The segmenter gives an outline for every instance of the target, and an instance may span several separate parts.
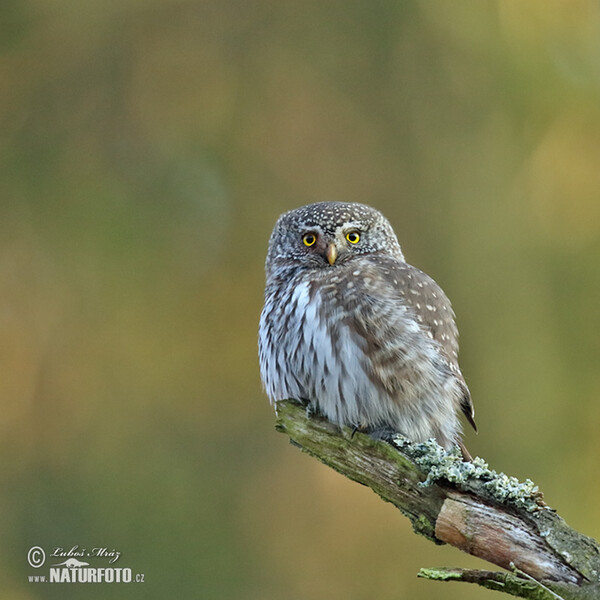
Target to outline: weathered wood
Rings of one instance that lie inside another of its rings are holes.
[[[401,436],[395,436],[389,443],[375,440],[367,435],[336,426],[324,419],[307,415],[304,407],[290,400],[277,403],[277,429],[287,434],[293,444],[349,478],[370,487],[383,499],[393,504],[410,519],[416,532],[437,543],[446,543],[511,571],[507,573],[475,570],[445,569],[423,569],[418,576],[437,580],[471,582],[516,596],[538,600],[600,600],[600,547],[596,541],[573,530],[543,502],[541,494],[531,481],[519,482],[514,478],[491,471],[481,458],[465,463],[458,451],[446,453],[433,441],[420,444],[411,443]]]
[[[481,502],[470,494],[448,492],[448,497],[444,502],[436,520],[435,534],[437,538],[468,553],[508,569],[513,564],[536,579],[541,580],[549,579],[577,584],[581,581],[581,575],[564,563],[554,550],[548,546],[535,528],[518,516],[496,507]]]

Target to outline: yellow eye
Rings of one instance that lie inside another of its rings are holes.
[[[315,244],[316,240],[316,235],[312,233],[305,233],[303,237],[303,243],[308,247],[309,247]]]
[[[346,234],[346,239],[352,244],[356,244],[360,241],[360,236],[358,232],[354,231]]]

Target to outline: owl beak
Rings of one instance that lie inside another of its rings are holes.
[[[327,248],[326,253],[326,257],[330,265],[334,264],[337,257],[337,250],[335,244],[331,243],[330,243]]]

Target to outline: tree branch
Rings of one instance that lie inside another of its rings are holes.
[[[371,488],[384,500],[392,503],[411,520],[414,531],[437,543],[446,543],[511,571],[505,572],[453,569],[422,569],[418,576],[443,581],[461,581],[474,583],[519,597],[537,600],[591,600],[600,598],[600,547],[596,541],[573,530],[543,502],[542,495],[531,481],[519,482],[514,478],[491,470],[481,458],[465,463],[458,451],[447,453],[432,440],[425,443],[412,443],[397,434],[391,442],[376,441],[369,436],[336,426],[321,417],[308,416],[304,407],[293,401],[282,401],[277,404],[277,430],[288,435],[292,443],[347,477]]]

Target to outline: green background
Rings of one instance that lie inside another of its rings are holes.
[[[360,201],[379,207],[394,225],[408,261],[433,275],[453,301],[461,334],[461,364],[474,398],[480,434],[467,433],[467,446],[497,469],[539,483],[548,501],[574,528],[600,538],[599,411],[600,375],[600,7],[593,1],[366,1],[5,0],[0,8],[0,453],[0,579],[4,598],[192,598],[258,600],[495,598],[498,594],[463,584],[442,584],[415,579],[420,566],[484,566],[480,561],[412,535],[408,521],[374,494],[301,454],[273,429],[274,415],[260,387],[256,346],[267,239],[279,212],[317,200]],[[27,550],[31,547],[105,546],[122,552],[118,565],[146,574],[144,585],[48,585],[28,583]]]

